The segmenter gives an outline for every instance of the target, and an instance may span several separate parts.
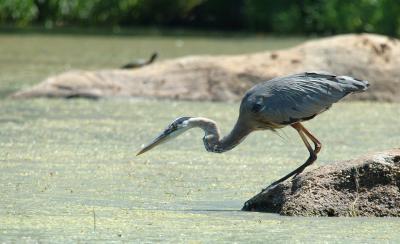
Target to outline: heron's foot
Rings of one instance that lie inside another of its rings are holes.
[[[298,172],[296,172],[296,173],[289,176],[289,175],[286,176],[272,183],[267,187],[263,189],[262,188],[262,192],[267,191],[269,191],[273,189],[280,184],[290,179],[292,179],[298,176],[302,171]]]
[[[261,190],[263,191],[260,192],[263,192],[271,190],[275,188],[280,182],[275,182],[273,183],[267,187]]]
[[[297,173],[291,177],[291,179],[295,179],[296,177],[302,173],[303,172],[299,172]]]
[[[242,211],[252,211],[253,207],[252,208],[253,202],[251,200],[247,200],[249,201],[246,201],[241,210]]]
[[[263,189],[262,190],[261,192],[251,199],[245,202],[241,210],[244,211],[259,211],[260,209],[258,205],[259,199],[259,197],[265,195],[263,194],[274,195],[274,192],[269,192],[272,190],[278,185],[279,185],[280,182],[275,182]]]

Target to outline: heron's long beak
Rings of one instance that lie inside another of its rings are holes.
[[[141,149],[136,155],[137,156],[144,153],[157,146],[169,140],[170,138],[170,136],[173,131],[167,129],[156,138],[150,143]]]

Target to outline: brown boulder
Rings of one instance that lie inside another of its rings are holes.
[[[400,148],[368,155],[354,160],[341,162],[320,167],[316,169],[305,172],[290,180],[282,183],[269,190],[266,190],[258,194],[245,203],[243,210],[250,211],[272,212],[284,215],[296,216],[393,216],[400,217]]]
[[[104,97],[119,96],[150,97],[191,100],[234,101],[240,100],[245,91],[258,82],[280,76],[306,71],[322,70],[342,75],[348,75],[370,81],[371,87],[367,92],[348,97],[351,99],[375,100],[388,101],[400,101],[400,41],[396,39],[378,35],[368,34],[349,34],[310,41],[290,49],[244,55],[228,56],[194,56],[175,59],[156,63],[139,69],[131,70],[71,71],[47,78],[41,83],[27,90],[18,92],[13,97],[25,98],[30,97]]]

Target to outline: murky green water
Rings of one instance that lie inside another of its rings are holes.
[[[49,76],[73,69],[107,69],[116,68],[133,60],[142,58],[146,59],[156,50],[159,54],[159,60],[189,55],[230,54],[238,54],[285,48],[298,44],[307,38],[278,38],[269,36],[228,38],[222,35],[210,37],[188,36],[112,36],[59,35],[39,34],[22,35],[14,34],[5,34],[0,32],[0,98],[11,92],[28,87],[41,81]]]
[[[400,241],[400,220],[396,218],[314,218],[284,217],[272,214],[240,212],[243,203],[263,187],[303,162],[309,156],[300,139],[291,128],[284,129],[280,137],[270,132],[258,132],[253,134],[234,150],[224,154],[207,153],[203,147],[201,130],[191,130],[174,141],[139,157],[134,156],[142,144],[148,142],[174,118],[183,115],[209,117],[219,122],[223,133],[227,132],[236,120],[238,104],[131,100],[72,101],[39,99],[24,101],[0,100],[0,241],[38,241],[49,242],[80,241],[85,242],[93,240],[151,242],[158,241],[199,243],[240,241],[247,242],[302,242],[306,243],[345,242],[369,242],[384,243]],[[366,153],[400,146],[400,104],[340,103],[305,125],[323,142],[323,148],[316,166],[357,156]]]
[[[219,122],[223,132],[227,133],[237,117],[238,104],[129,100],[72,101],[43,99],[23,101],[0,100],[0,242],[60,242],[117,241],[152,242],[156,241],[198,243],[221,242],[282,243],[293,242],[313,243],[338,242],[373,242],[380,243],[400,241],[400,220],[393,218],[300,218],[238,211],[245,201],[269,183],[301,164],[309,156],[299,137],[289,128],[280,133],[281,137],[269,132],[257,132],[232,151],[224,154],[208,154],[203,147],[201,130],[190,131],[170,143],[139,157],[134,157],[141,145],[148,142],[174,118],[183,115],[209,117]],[[236,54],[293,46],[305,38],[281,38],[261,37],[243,38],[172,36],[165,37],[149,36],[122,36],[36,35],[0,34],[0,99],[9,93],[36,83],[49,75],[72,69],[92,69],[117,67],[135,58],[146,57],[156,49],[162,59],[192,54]],[[400,146],[400,104],[342,103],[305,125],[323,142],[323,148],[316,166],[379,150]]]

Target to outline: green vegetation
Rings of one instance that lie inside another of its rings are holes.
[[[0,186],[0,240],[76,241],[103,240],[132,240],[147,242],[159,240],[208,242],[212,241],[283,242],[293,241],[308,242],[338,242],[351,241],[366,242],[399,241],[400,222],[396,219],[354,218],[290,218],[269,214],[251,213],[237,211],[246,200],[267,184],[293,169],[308,157],[307,152],[293,129],[285,129],[282,138],[272,133],[255,133],[231,152],[224,154],[212,154],[205,151],[201,140],[203,133],[199,130],[189,131],[174,141],[139,157],[134,156],[142,144],[146,143],[158,133],[173,119],[181,115],[198,115],[210,117],[219,122],[224,134],[230,129],[237,114],[238,104],[163,101],[119,100],[86,101],[82,100],[40,100],[16,101],[4,100],[0,102],[1,121],[0,156]],[[354,157],[369,152],[398,146],[400,130],[397,121],[400,108],[398,104],[341,103],[306,125],[321,139],[324,145],[318,165]],[[93,210],[97,219],[94,228]]]
[[[205,152],[201,139],[203,135],[200,130],[192,130],[173,141],[139,157],[134,157],[141,145],[148,142],[174,118],[182,115],[210,117],[219,122],[223,133],[227,133],[236,119],[238,103],[183,102],[130,99],[106,99],[97,101],[44,99],[26,100],[11,100],[3,97],[10,92],[36,83],[48,75],[71,69],[116,67],[135,57],[147,57],[153,50],[158,50],[163,58],[192,54],[212,54],[241,53],[295,45],[300,39],[254,38],[212,38],[136,36],[118,37],[114,36],[20,35],[0,35],[0,90],[2,94],[0,101],[0,242],[57,242],[120,241],[153,242],[157,241],[180,242],[272,242],[276,243],[299,242],[309,243],[334,242],[399,242],[400,221],[393,218],[291,218],[271,214],[251,213],[237,211],[247,199],[269,183],[298,166],[308,155],[300,139],[292,129],[284,129],[279,136],[270,132],[254,133],[233,151],[223,154],[213,154]],[[358,102],[354,103],[340,103],[307,124],[308,128],[320,138],[324,146],[316,166],[354,157],[369,152],[398,147],[400,131],[398,121],[400,106],[395,104]]]
[[[237,54],[285,48],[296,45],[305,40],[305,38],[281,38],[265,36],[258,37],[250,36],[234,36],[229,38],[220,34],[202,37],[195,33],[177,32],[163,36],[158,36],[154,33],[149,35],[130,33],[119,35],[112,35],[101,32],[95,32],[89,36],[83,34],[81,29],[80,34],[68,35],[60,33],[56,35],[42,34],[28,34],[20,33],[0,35],[0,98],[12,92],[38,83],[50,75],[73,69],[84,69],[115,68],[139,58],[147,58],[156,50],[159,54],[159,60],[189,55],[228,54]]]
[[[0,23],[21,25],[38,24],[51,28],[55,26],[106,26],[182,26],[194,28],[244,30],[297,34],[315,33],[322,34],[353,32],[375,32],[395,36],[400,36],[400,2],[396,0],[356,0],[352,1],[342,0],[284,0],[280,1],[268,0],[163,0],[52,0],[43,1],[39,0],[0,0]]]

